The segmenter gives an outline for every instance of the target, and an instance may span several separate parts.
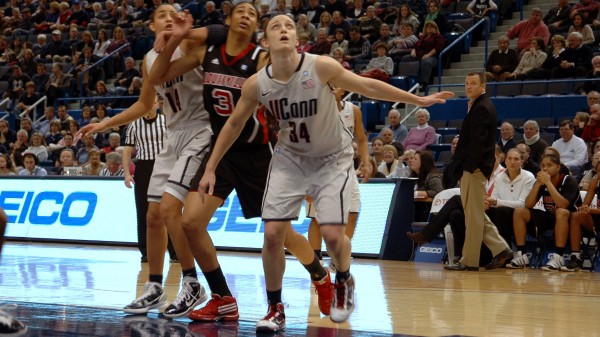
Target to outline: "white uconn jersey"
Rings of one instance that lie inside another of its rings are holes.
[[[286,84],[272,79],[270,64],[258,72],[258,99],[274,117],[278,120],[280,129],[278,140],[278,145],[296,154],[309,157],[320,157],[339,152],[349,146],[352,139],[352,135],[342,122],[335,97],[327,84],[322,84],[315,70],[315,63],[318,56],[310,54],[302,54],[298,69]]]
[[[354,120],[354,105],[351,103],[347,101],[342,101],[341,104],[342,104],[342,108],[340,112],[341,117],[346,127],[350,132],[354,139],[354,125],[355,127]]]
[[[205,122],[208,128],[209,116],[204,107],[203,96],[203,87],[202,83],[203,79],[203,74],[201,66],[167,82],[155,86],[156,91],[164,98],[163,111],[166,117],[167,127],[171,129],[179,129],[197,125]],[[153,64],[159,54],[153,49],[146,54],[146,70],[150,72]],[[177,59],[185,55],[178,47],[173,54],[171,60]]]

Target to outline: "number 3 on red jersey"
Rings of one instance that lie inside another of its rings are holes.
[[[213,104],[214,109],[216,113],[222,116],[230,116],[234,109],[234,102],[232,93],[230,91],[219,89],[213,89],[212,93],[212,97],[216,99],[217,103]]]

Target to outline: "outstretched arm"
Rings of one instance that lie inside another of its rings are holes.
[[[454,96],[454,94],[446,91],[437,93],[424,97],[415,95],[394,87],[381,81],[359,76],[353,72],[345,70],[338,62],[328,57],[320,56],[316,63],[316,69],[322,83],[331,82],[337,86],[349,91],[358,93],[370,98],[381,100],[407,103],[424,107],[445,102],[445,100]]]
[[[139,99],[129,108],[115,116],[102,122],[89,124],[79,130],[78,134],[84,135],[90,133],[97,133],[105,131],[112,128],[127,124],[141,117],[153,108],[154,102],[156,98],[156,92],[153,86],[146,79],[143,82]],[[143,77],[147,78],[148,75],[145,66],[145,58],[142,62],[142,69]]]
[[[210,158],[206,165],[205,172],[201,180],[198,190],[202,199],[203,197],[208,188],[208,194],[212,195],[216,178],[215,171],[220,161],[229,148],[231,147],[242,131],[246,122],[252,114],[258,103],[257,96],[257,79],[255,74],[248,79],[243,85],[241,98],[238,101],[233,112],[228,119],[217,139],[214,149],[212,150]]]

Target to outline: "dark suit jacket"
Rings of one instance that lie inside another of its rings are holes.
[[[545,17],[544,15],[543,22],[548,25],[558,22],[560,22],[559,28],[564,26],[570,23],[570,5],[567,5],[566,8],[562,9],[559,14],[559,6],[555,7],[549,10]]]
[[[475,100],[460,129],[460,134],[459,141],[452,160],[456,165],[454,169],[455,175],[462,174],[463,170],[473,173],[479,168],[488,180],[492,173],[495,160],[495,151],[497,123],[496,108],[486,94],[483,94]]]
[[[583,44],[580,48],[576,49],[572,49],[568,48],[565,52],[565,57],[567,61],[575,64],[575,67],[583,67],[591,70],[592,66],[591,64],[591,60],[593,56],[592,50],[588,47]]]
[[[497,144],[502,148],[502,152],[506,154],[510,149],[516,147],[517,143],[515,142],[513,138],[512,138],[508,141],[507,141],[505,145],[503,145],[502,140],[503,139],[498,140]]]
[[[514,71],[518,65],[519,61],[519,57],[517,52],[515,49],[509,48],[507,54],[500,54],[499,49],[494,50],[490,55],[488,59],[487,68],[486,66],[488,72],[495,72],[491,69],[494,65],[498,65],[502,66],[502,70],[498,73],[510,72]]]

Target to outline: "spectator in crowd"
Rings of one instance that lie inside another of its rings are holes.
[[[43,135],[47,135],[50,131],[50,127],[52,122],[56,121],[60,123],[56,117],[55,115],[55,111],[53,106],[47,106],[44,110],[44,118],[39,121],[39,122],[34,123],[34,129],[38,131]],[[59,130],[60,132],[60,126],[59,128],[58,132]]]
[[[395,109],[391,109],[388,113],[388,118],[389,125],[385,126],[393,131],[393,136],[392,141],[402,143],[408,135],[408,131],[406,127],[401,124],[402,117],[400,112]],[[377,137],[382,138],[382,132],[380,132]]]
[[[376,165],[376,170],[383,162],[383,154],[382,150],[384,145],[384,143],[382,139],[378,137],[377,137],[372,140],[371,144],[372,148],[372,156],[374,160]]]
[[[106,51],[111,42],[108,37],[105,29],[101,29],[99,30],[98,31],[98,39],[95,43],[93,51],[93,54],[101,58],[109,54]]]
[[[132,26],[132,19],[130,15],[127,11],[123,10],[121,10],[123,6],[119,6],[118,12],[117,25],[118,27],[123,28],[131,28]],[[124,2],[123,0],[122,4],[126,4],[125,0]]]
[[[508,122],[502,122],[500,129],[500,139],[497,144],[501,147],[503,153],[507,153],[509,149],[514,148],[517,144],[514,139],[514,135],[515,131],[513,125]]]
[[[311,23],[316,26],[319,22],[321,17],[321,15],[324,11],[324,7],[320,5],[318,0],[310,0],[308,1],[309,5],[306,9],[306,13]]]
[[[410,157],[407,165],[410,170],[410,177],[417,178],[415,193],[414,194],[415,198],[433,198],[435,195],[443,190],[442,179],[441,174],[438,173],[436,168],[433,156],[430,151],[416,151],[415,155]],[[415,204],[415,221],[426,221],[431,207],[431,203],[419,202]]]
[[[590,154],[591,162],[588,169],[584,171],[584,169],[581,170],[583,173],[579,182],[579,186],[582,191],[587,191],[590,183],[592,179],[597,173],[595,168],[600,160],[600,151],[596,151],[592,150]],[[600,144],[597,140],[594,144]]]
[[[315,40],[317,33],[315,26],[309,22],[308,17],[304,14],[300,14],[296,24],[296,29],[298,36],[303,33],[307,34],[308,38],[311,42]]]
[[[388,127],[384,127],[380,132],[379,134],[381,139],[382,140],[384,145],[391,145],[394,141],[394,135],[393,131],[389,128]]]
[[[572,19],[576,14],[580,14],[584,19],[586,24],[592,24],[593,22],[598,16],[600,9],[600,4],[595,0],[580,0],[582,1],[571,7],[570,16]]]
[[[402,143],[406,150],[413,150],[420,151],[427,149],[428,146],[435,143],[437,136],[434,128],[428,125],[428,121],[430,117],[429,112],[425,109],[420,109],[416,112],[415,116],[418,125],[410,129],[406,138]]]
[[[119,133],[115,132],[111,132],[108,138],[108,144],[107,146],[100,149],[101,157],[101,161],[105,162],[106,160],[106,154],[108,154],[114,152],[120,146],[120,142],[121,138]]]
[[[216,10],[216,4],[212,1],[207,1],[205,5],[205,10],[206,14],[201,17],[198,22],[198,26],[203,27],[214,24],[223,24],[223,18],[220,12]]]
[[[600,137],[600,104],[593,104],[590,108],[590,117],[588,122],[585,126],[582,133],[581,138],[587,143],[593,142]]]
[[[48,44],[45,54],[39,54],[39,62],[47,63],[56,62],[65,62],[67,56],[72,56],[72,50],[70,44],[62,41],[62,34],[60,30],[56,29],[52,32],[52,40]]]
[[[339,28],[335,30],[333,37],[333,42],[330,56],[334,57],[333,56],[333,53],[335,49],[340,48],[342,48],[345,54],[348,48],[348,40],[346,40],[346,38],[344,30],[340,28]]]
[[[370,45],[369,41],[360,35],[360,28],[355,26],[350,29],[350,39],[348,42],[348,48],[347,52],[344,57],[344,60],[348,62],[351,68],[353,68],[358,64],[366,62],[370,56]]]
[[[38,166],[39,161],[36,155],[32,153],[23,153],[23,162],[24,168],[18,172],[18,176],[47,176],[47,172],[45,169]]]
[[[38,64],[36,68],[37,68],[37,73],[32,77],[32,81],[34,84],[34,88],[35,88],[34,92],[40,93],[44,93],[48,83],[49,79],[49,75],[47,74],[47,70],[45,65],[43,64]]]
[[[350,64],[344,60],[344,54],[345,56],[344,49],[340,47],[333,50],[333,55],[332,57],[340,63],[344,68],[348,70],[350,69]]]
[[[418,81],[422,88],[427,86],[432,76],[434,70],[438,65],[438,55],[443,49],[445,41],[436,23],[432,21],[427,21],[424,26],[424,33],[419,39],[415,46],[411,51],[409,55],[404,56],[401,61],[402,63],[407,62],[419,62],[420,64],[418,76]]]
[[[16,169],[13,164],[9,156],[5,153],[0,153],[0,176],[15,175],[17,174]]]
[[[577,182],[572,176],[560,174],[561,163],[559,157],[552,155],[543,155],[541,162],[542,171],[537,174],[535,183],[525,202],[525,207],[516,209],[513,218],[514,233],[517,251],[507,268],[524,268],[530,263],[525,253],[526,233],[536,236],[536,229],[538,233],[547,230],[554,230],[555,241],[556,247],[547,264],[541,268],[548,271],[559,271],[564,264],[563,255],[565,251],[565,245],[568,233],[570,212],[576,212],[576,202],[579,198],[580,194]],[[542,197],[544,210],[535,209],[533,208]]]
[[[523,162],[522,167],[523,169],[528,171],[535,175],[540,171],[540,167],[538,163],[537,163],[531,159],[530,158],[530,148],[527,144],[523,143],[520,143],[515,147],[519,150],[523,157]]]
[[[106,78],[112,78],[116,72],[122,71],[122,64],[124,57],[129,56],[130,52],[130,47],[126,47],[112,55],[110,60],[105,61]],[[120,27],[116,27],[113,31],[113,35],[112,40],[106,51],[109,54],[115,51],[119,48],[129,43],[123,31]]]
[[[300,17],[300,15],[305,15],[306,13],[306,9],[305,9],[303,4],[303,0],[292,0],[291,3],[291,7],[290,14],[292,14],[293,18],[294,21],[298,22]],[[307,21],[308,23],[308,18]]]
[[[384,174],[378,171],[377,166],[373,157],[371,157],[369,161],[370,161],[371,170],[367,172],[371,172],[371,176],[368,178],[386,178]],[[357,178],[364,178],[363,174],[364,170],[360,169],[356,169],[357,174]]]
[[[83,106],[81,110],[81,117],[77,120],[77,124],[81,127],[82,127],[89,124],[92,120],[92,114],[91,107],[87,106]]]
[[[506,79],[526,79],[530,77],[530,76],[535,77],[538,70],[541,68],[547,57],[547,54],[543,51],[545,48],[544,41],[542,38],[534,37],[531,41],[529,50],[524,52],[520,61],[515,71],[510,74]]]
[[[404,164],[398,161],[398,153],[396,147],[388,144],[383,146],[381,151],[383,162],[378,166],[378,171],[385,175],[387,179],[388,178],[394,176],[395,176],[398,166],[404,167]]]
[[[88,29],[93,30],[99,30],[103,22],[103,20],[107,18],[107,11],[106,11],[102,9],[102,5],[100,2],[96,2],[92,4],[92,13],[90,13],[88,28]]]
[[[93,40],[92,33],[88,30],[82,32],[82,36],[81,41],[76,44],[77,45],[72,45],[72,52],[82,54],[84,49],[88,47],[92,49],[92,53],[93,53],[96,46],[96,42]]]
[[[362,17],[366,16],[366,11],[364,5],[363,0],[354,0],[350,6],[349,7],[346,13],[346,19],[352,22],[353,26],[354,25],[358,24],[358,19],[362,18]]]
[[[72,7],[72,12],[68,19],[67,20],[67,24],[70,25],[74,24],[78,26],[83,28],[87,27],[89,20],[89,18],[87,12],[81,8],[80,0],[74,0],[72,3],[73,9]],[[125,1],[123,1],[123,3],[128,3]]]
[[[559,35],[554,35],[551,40],[551,46],[546,50],[548,51],[546,59],[543,64],[541,68],[529,72],[528,77],[534,79],[548,79],[551,77],[552,69],[559,67],[564,60],[566,60],[567,51],[566,48],[566,41],[563,36]]]
[[[392,35],[397,36],[402,35],[402,24],[409,24],[412,28],[412,32],[416,32],[420,26],[420,22],[416,15],[410,8],[407,4],[402,4],[399,8],[399,14],[393,26],[392,31]]]
[[[22,153],[33,153],[37,157],[40,162],[48,160],[48,153],[44,139],[43,135],[38,132],[34,132],[30,138],[30,146]]]
[[[374,43],[378,39],[380,35],[379,33],[382,22],[380,18],[376,14],[376,10],[374,6],[368,6],[366,11],[366,15],[358,20],[359,21],[360,33],[363,38],[367,39],[370,43]]]
[[[498,49],[494,50],[490,55],[486,67],[486,79],[489,81],[505,81],[516,69],[519,63],[519,56],[516,50],[510,48],[510,40],[505,36],[498,37]]]
[[[557,6],[550,9],[546,15],[544,16],[543,21],[547,26],[552,34],[562,30],[567,27],[570,22],[570,5],[568,0],[558,0]]]
[[[427,4],[425,1],[421,0],[408,0],[406,3],[410,8],[413,13],[415,13],[419,19],[419,20],[423,20],[427,14]],[[415,31],[419,30],[417,28]]]
[[[325,11],[326,11],[333,15],[337,10],[342,17],[343,17],[347,11],[347,7],[345,1],[341,0],[327,0],[326,4],[325,5]]]
[[[4,119],[0,119],[0,147],[4,147],[7,152],[12,150],[17,140],[17,135],[15,131],[9,128],[8,120]]]
[[[24,50],[26,49],[20,37],[14,37],[9,47],[9,51],[10,49],[15,55],[18,60],[22,59],[23,57]]]
[[[33,105],[35,103],[41,98],[40,94],[35,91],[35,86],[34,82],[30,81],[25,84],[26,91],[21,94],[18,100],[18,102],[16,106],[16,110],[19,114],[27,112],[27,116],[33,119],[35,114],[35,109],[30,109]]]
[[[11,154],[16,155],[14,154],[22,155],[22,154],[29,146],[29,135],[27,131],[23,129],[22,129],[16,132],[16,134],[17,138],[12,148],[11,149]]]
[[[392,59],[394,63],[398,63],[404,56],[409,54],[414,47],[418,41],[418,39],[414,33],[413,25],[408,23],[404,23],[400,31],[392,41],[390,50],[389,50],[388,54]]]
[[[44,91],[48,99],[48,104],[53,105],[56,99],[64,97],[66,92],[68,92],[71,81],[71,77],[63,72],[63,65],[60,63],[53,63],[51,69],[52,73],[49,77],[45,91]]]
[[[22,61],[21,59],[19,63],[22,71],[22,72],[26,74],[31,77],[31,76],[36,75],[35,74],[37,70],[37,63],[36,63],[34,55],[31,49],[29,49],[29,48],[24,50]]]
[[[584,20],[581,14],[575,14],[572,18],[572,24],[569,28],[568,33],[569,35],[574,32],[577,32],[581,34],[583,38],[583,44],[588,46],[593,44],[595,40],[593,31],[590,25],[584,23]]]
[[[319,55],[328,55],[330,54],[332,49],[332,45],[330,41],[328,39],[327,30],[325,29],[320,29],[317,31],[317,35],[315,43],[312,45],[310,53],[314,54]]]
[[[60,129],[60,123],[57,119],[53,119],[50,125],[49,130],[46,134],[45,142],[47,146],[47,149],[50,154],[50,159],[54,162],[56,162],[58,155],[54,152],[59,149],[61,149],[57,145],[64,137]]]
[[[387,24],[383,23],[380,27],[379,32],[379,39],[376,40],[372,45],[372,51],[375,57],[377,52],[376,50],[376,46],[380,43],[384,43],[388,48],[388,52],[391,47],[392,47],[392,43],[394,39],[391,35],[390,28],[391,27]]]
[[[87,163],[89,159],[90,154],[94,149],[98,155],[98,161],[100,161],[100,154],[99,149],[95,146],[94,141],[94,139],[92,135],[85,135],[83,138],[83,145],[77,152],[76,157],[77,161],[81,164]]]
[[[140,73],[135,67],[135,60],[131,57],[127,57],[125,60],[125,69],[122,73],[117,79],[115,83],[115,92],[117,96],[123,95],[127,90],[131,84],[134,77],[141,77]]]
[[[36,60],[39,59],[45,59],[47,52],[48,47],[46,35],[40,33],[37,37],[36,43],[32,45],[32,51]]]
[[[585,112],[577,112],[574,117],[572,122],[573,122],[572,126],[573,124],[574,135],[581,138],[583,131],[589,120],[589,114]]]
[[[550,34],[547,26],[542,21],[542,11],[538,8],[532,8],[529,19],[520,22],[507,31],[506,36],[510,39],[518,38],[517,47],[518,51],[522,54],[529,48],[534,38],[541,38],[544,46],[550,41]]]
[[[270,14],[273,16],[284,14],[290,14],[290,12],[286,7],[286,0],[277,0],[276,5],[277,6],[273,9],[272,10]]]
[[[111,152],[106,155],[106,167],[100,171],[99,176],[109,176],[113,177],[118,176],[120,177],[124,175],[123,167],[121,167],[122,159],[121,154],[117,152]]]
[[[540,136],[540,131],[538,123],[534,120],[527,120],[524,124],[523,128],[524,128],[523,142],[529,146],[530,152],[530,158],[537,163],[539,163],[545,149],[548,145]]]
[[[107,167],[105,163],[101,162],[100,157],[100,151],[95,147],[89,150],[89,161],[82,165],[83,173],[84,175],[93,176],[99,176],[100,172]]]
[[[332,20],[332,15],[328,12],[322,12],[319,19],[319,22],[316,27],[318,29],[327,29],[328,31],[328,35],[333,35],[331,34]]]
[[[65,131],[69,130],[69,123],[74,119],[68,114],[67,107],[64,105],[59,105],[57,111],[58,118],[61,124],[61,128],[64,132]]]
[[[9,98],[11,101],[11,107],[16,107],[18,100],[21,95],[25,90],[25,84],[30,81],[31,81],[30,77],[22,72],[20,66],[13,66],[12,70],[12,74],[9,78],[8,83],[8,87],[6,91],[3,96],[3,98]]]
[[[21,118],[20,124],[20,128],[21,130],[25,130],[27,133],[28,137],[32,137],[30,136],[34,133],[33,124],[30,118],[26,116],[26,117]]]
[[[473,0],[467,6],[466,11],[472,15],[474,19],[474,24],[483,19],[490,21],[489,14],[490,11],[497,12],[499,7],[491,0]],[[480,40],[482,36],[483,26],[478,26],[474,28],[472,33],[475,40]]]
[[[84,170],[80,167],[77,167],[77,164],[75,160],[75,155],[72,149],[66,148],[60,151],[60,158],[58,163],[59,165],[56,170],[56,175],[74,175],[81,176]],[[69,170],[65,170],[65,168],[70,168]],[[73,170],[74,167],[77,170]]]
[[[309,38],[308,34],[304,33],[299,33],[301,34],[297,34],[298,40],[298,41],[296,49],[298,53],[310,52],[312,46],[309,42]]]
[[[448,23],[447,19],[445,15],[439,11],[439,2],[436,0],[429,0],[427,4],[428,8],[428,12],[423,21],[421,21],[421,25],[418,30],[423,32],[422,36],[423,35],[427,35],[427,28],[426,23],[433,22],[435,23],[438,33],[442,35],[448,31]]]
[[[372,57],[365,69],[361,72],[360,76],[377,79],[388,83],[390,78],[393,73],[394,67],[393,62],[391,58],[387,56],[388,46],[384,43],[380,42],[376,47],[377,53],[377,57]]]
[[[113,101],[105,98],[108,98],[114,95],[109,91],[105,82],[103,81],[98,81],[95,86],[95,90],[91,96],[91,99],[86,100],[86,105],[94,107],[101,104],[109,107],[113,106]],[[120,90],[121,95],[125,95],[128,87]]]
[[[144,27],[149,19],[150,12],[144,7],[144,0],[134,0],[134,4],[132,12],[130,14],[133,27]],[[214,24],[222,24],[222,20],[221,22],[217,22]],[[214,8],[214,2],[213,4],[213,10]]]
[[[586,77],[588,79],[596,79],[595,81],[585,82],[584,85],[584,93],[593,91],[597,92],[600,88],[600,56],[594,56],[591,61],[592,65],[592,70],[589,71]]]
[[[59,15],[59,2],[53,1],[49,5],[48,11],[44,14],[42,9],[39,19],[34,19],[38,22],[34,25],[34,29],[36,34],[43,33],[47,33],[51,32],[50,26],[57,22]],[[41,10],[44,6],[39,6]],[[34,17],[38,17],[35,14]]]
[[[337,11],[332,14],[331,18],[331,22],[328,29],[329,29],[329,36],[333,35],[336,29],[343,29],[345,34],[345,36],[350,36],[350,31],[353,26],[351,26],[351,25],[348,21],[344,20],[342,13],[338,11]],[[360,29],[359,31],[359,36],[360,34]]]
[[[562,163],[567,166],[573,175],[578,175],[582,166],[586,163],[587,152],[587,147],[584,141],[580,138],[574,135],[574,131],[571,125],[571,120],[566,120],[561,122],[559,128],[560,138],[553,142],[552,147],[558,150]]]
[[[49,144],[48,149],[52,154],[52,159],[55,163],[59,160],[60,152],[61,150],[66,148],[71,149],[74,153],[78,153],[79,149],[74,143],[74,137],[72,133],[67,133],[62,137],[57,144]],[[81,136],[76,136],[79,137]]]
[[[568,48],[565,53],[565,58],[558,67],[553,68],[551,76],[553,78],[582,77],[585,77],[591,68],[592,53],[591,49],[583,44],[583,37],[579,32],[574,32],[569,34],[567,41],[568,41]]]

